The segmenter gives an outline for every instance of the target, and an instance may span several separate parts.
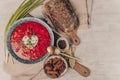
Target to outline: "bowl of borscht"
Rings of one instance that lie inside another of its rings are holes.
[[[24,18],[20,19],[13,24],[9,30],[7,36],[7,47],[9,52],[12,56],[13,57],[20,62],[27,64],[33,64],[41,61],[49,56],[49,53],[47,51],[47,47],[54,44],[54,36],[52,31],[48,24],[46,23],[42,20],[37,18],[27,17],[28,18]]]

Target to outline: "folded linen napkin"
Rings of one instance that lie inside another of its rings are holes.
[[[91,21],[90,22],[91,18],[91,14],[92,10],[93,0],[70,0],[71,4],[75,7],[73,7],[75,10],[79,18],[80,22],[79,30],[80,29],[88,29]]]

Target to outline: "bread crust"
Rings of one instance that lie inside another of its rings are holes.
[[[64,32],[70,32],[75,29],[79,26],[79,21],[77,16],[74,10],[73,9],[73,8],[70,2],[68,1],[70,0],[50,0],[46,2],[44,6],[45,10],[46,17],[47,16],[50,20],[53,25],[54,25],[55,29],[59,32],[59,31]]]

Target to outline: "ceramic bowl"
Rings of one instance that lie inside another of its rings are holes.
[[[52,31],[48,24],[47,24],[43,21],[42,20],[37,18],[27,17],[28,18],[23,18],[15,22],[11,27],[8,32],[7,37],[7,47],[9,52],[14,58],[20,62],[27,64],[33,64],[41,61],[49,56],[49,54],[47,53],[42,57],[39,59],[32,61],[22,59],[16,55],[11,46],[10,42],[10,38],[12,34],[12,33],[15,29],[16,27],[25,22],[29,21],[33,21],[39,23],[45,27],[49,33],[50,35],[51,41],[51,45],[55,44],[54,43],[54,36]]]

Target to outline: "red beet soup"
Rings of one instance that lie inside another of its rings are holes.
[[[47,48],[51,43],[51,39],[50,35],[48,31],[44,26],[39,23],[32,21],[27,21],[29,22],[25,22],[17,26],[12,33],[11,37],[10,38],[11,46],[16,55],[22,59],[32,61],[37,60],[44,56],[47,52]]]

